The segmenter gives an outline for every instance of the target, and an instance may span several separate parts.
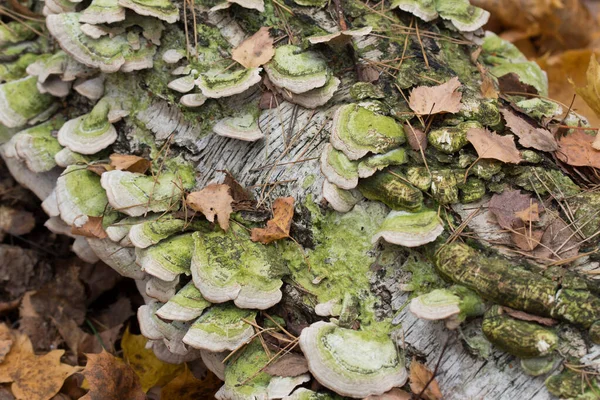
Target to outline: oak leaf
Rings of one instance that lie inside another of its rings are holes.
[[[264,244],[267,244],[277,240],[289,237],[289,233],[294,212],[294,201],[293,197],[287,197],[283,198],[277,198],[273,205],[273,218],[267,221],[267,228],[253,228],[251,232],[251,240],[256,242],[258,241]]]
[[[467,133],[467,138],[472,145],[474,146],[480,159],[496,159],[508,163],[513,163],[517,164],[522,160],[519,152],[514,142],[514,137],[511,135],[501,136],[484,128],[471,128]]]
[[[457,113],[461,108],[462,93],[456,90],[462,85],[456,76],[445,83],[440,85],[430,87],[420,86],[411,91],[409,102],[409,106],[417,115],[426,115],[442,113]]]
[[[169,364],[158,359],[152,349],[147,349],[146,345],[148,341],[144,336],[131,334],[127,328],[121,341],[121,346],[123,350],[123,354],[124,360],[128,363],[138,376],[143,391],[146,392],[151,388],[155,386],[163,386],[178,375],[183,372],[183,366],[176,364]]]
[[[501,112],[505,119],[508,127],[519,139],[519,143],[524,147],[531,148],[542,151],[551,152],[558,150],[558,143],[550,131],[533,125],[509,109],[501,109]]]
[[[115,154],[110,154],[110,165],[118,170],[122,170],[131,172],[144,174],[150,167],[152,163],[148,160],[144,158],[134,155]]]
[[[443,397],[437,382],[433,377],[433,373],[423,364],[419,363],[414,357],[410,366],[410,387],[412,392],[417,395],[423,392],[421,398],[429,400],[441,400]]]
[[[40,356],[34,354],[32,343],[26,335],[13,331],[12,344],[10,350],[0,365],[0,383],[12,382],[11,389],[16,399],[31,400],[48,400],[57,394],[67,377],[77,372],[78,368],[61,363],[60,359],[64,353],[64,350],[55,350]]]
[[[600,168],[600,151],[593,148],[594,137],[585,133],[583,130],[577,129],[565,135],[559,140],[559,149],[555,154],[558,159],[572,166],[584,166]]]
[[[140,400],[145,400],[146,396],[143,390],[138,377],[132,368],[121,359],[114,356],[104,350],[99,354],[87,354],[88,361],[86,366],[82,373],[88,382],[90,389],[88,393],[79,400],[112,400],[117,399]]]
[[[160,400],[188,400],[213,399],[215,394],[223,384],[212,372],[208,371],[206,375],[203,379],[197,379],[186,366],[185,371],[167,384],[162,389],[160,395]]]
[[[237,47],[232,50],[232,59],[247,68],[256,68],[270,61],[275,54],[275,50],[273,44],[273,39],[269,36],[269,27],[262,27],[250,37],[245,40]]]
[[[103,217],[88,216],[88,221],[80,227],[73,225],[71,228],[71,233],[76,235],[93,238],[104,239],[108,236],[103,227],[102,223]]]
[[[223,184],[211,184],[199,191],[190,193],[187,197],[186,203],[193,209],[202,213],[210,222],[214,222],[215,216],[217,216],[219,226],[224,230],[229,229],[229,219],[230,215],[233,211],[232,204],[234,201],[230,193],[230,186]]]

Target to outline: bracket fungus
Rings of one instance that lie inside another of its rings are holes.
[[[323,183],[323,187],[322,196],[331,206],[335,210],[342,213],[349,212],[363,197],[361,193],[356,189],[348,190],[342,189],[325,179]]]
[[[33,76],[28,76],[20,79],[0,84],[0,123],[10,128],[20,127],[28,123],[34,123],[34,121],[43,121],[55,110],[54,97],[49,94],[40,93],[37,84],[37,78]]]
[[[14,146],[15,156],[22,160],[32,172],[44,172],[49,171],[57,165],[54,158],[55,156],[62,148],[56,139],[52,135],[53,132],[61,127],[64,121],[60,116],[51,120],[31,128],[19,132],[12,137],[10,141]]]
[[[165,281],[171,281],[177,278],[181,274],[190,275],[190,266],[193,247],[192,233],[188,233],[168,238],[155,245],[142,249],[136,249],[137,263],[141,266],[142,270],[153,276]]]
[[[310,371],[317,380],[324,386],[342,395],[357,398],[362,398],[372,395],[380,395],[394,387],[404,385],[408,377],[404,364],[404,360],[400,358],[392,341],[386,337],[377,337],[377,333],[366,331],[356,331],[339,327],[332,323],[320,321],[301,331],[299,344],[307,360]]]
[[[200,316],[204,310],[212,305],[204,299],[199,291],[194,285],[191,280],[163,305],[157,310],[156,314],[160,317],[167,320],[182,321],[188,321],[193,320]]]
[[[221,136],[251,142],[265,138],[263,133],[258,125],[258,120],[259,114],[258,110],[249,110],[237,116],[229,117],[223,119],[213,126],[213,132]]]
[[[234,226],[227,232],[219,231],[203,234],[197,232],[193,234],[195,244],[191,266],[192,277],[195,284],[207,300],[216,303],[221,303],[231,300],[240,308],[266,309],[276,304],[281,300],[282,294],[280,289],[283,283],[269,259],[267,251],[263,246],[249,240],[246,234]]]
[[[105,23],[108,24],[125,20],[126,16],[125,9],[118,4],[118,0],[92,0],[89,6],[81,12],[80,22],[91,24],[101,24]]]
[[[214,69],[200,74],[195,82],[198,87],[207,98],[216,98],[227,97],[244,92],[256,84],[260,82],[261,78],[260,76],[261,68],[250,68],[246,69],[239,69],[232,71],[226,71],[219,69]]]
[[[278,47],[272,60],[264,66],[266,72],[271,82],[275,85],[280,88],[286,89],[293,93],[298,94],[307,92],[316,88],[322,87],[327,83],[330,73],[324,60],[317,53],[310,51],[302,51],[299,47],[292,45],[284,45]]]
[[[108,117],[110,106],[108,100],[100,100],[94,107],[90,113],[68,121],[59,129],[57,137],[59,142],[62,146],[69,148],[72,151],[82,154],[95,154],[109,146],[117,139],[117,133],[115,127],[109,122]]]
[[[179,9],[169,0],[118,0],[119,6],[129,9],[140,15],[154,17],[171,24],[179,20]]]
[[[358,163],[349,159],[344,153],[334,148],[331,144],[327,144],[322,152],[320,160],[321,171],[328,181],[340,188],[348,190],[356,187],[358,183]]]
[[[363,157],[371,152],[377,154],[386,152],[404,143],[406,139],[403,128],[390,117],[377,114],[367,109],[356,104],[347,104],[338,108],[333,117],[333,123],[330,140],[333,147],[345,153],[350,160],[356,160]]]
[[[441,235],[444,230],[439,218],[437,212],[432,210],[423,209],[417,212],[395,211],[391,211],[385,219],[383,223],[372,239],[374,244],[381,238],[387,242],[407,247],[417,247],[435,241],[437,237]]]
[[[425,21],[432,21],[439,17],[450,21],[459,31],[472,32],[477,30],[487,23],[490,16],[489,12],[478,7],[472,6],[468,0],[394,0],[391,7],[397,7],[402,10],[411,13]]]
[[[197,319],[190,327],[187,333],[183,338],[183,342],[195,348],[216,352],[235,349],[252,337],[254,333],[254,327],[243,320],[254,322],[255,320],[256,312],[251,310],[244,310],[236,307],[230,304],[212,306]]]
[[[135,248],[144,249],[150,246],[155,245],[164,240],[177,233],[181,233],[188,230],[201,230],[205,225],[200,222],[189,222],[182,219],[175,218],[168,215],[153,219],[131,224],[130,228],[128,231],[129,239]]]

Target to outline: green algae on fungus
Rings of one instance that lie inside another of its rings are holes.
[[[424,209],[422,209],[414,213],[403,211],[391,211],[385,219],[373,237],[371,242],[376,243],[381,238],[387,242],[407,247],[417,247],[434,241],[444,230],[436,211]]]
[[[460,185],[460,199],[461,203],[471,203],[482,199],[486,192],[485,184],[482,180],[473,177],[469,177],[466,182]]]
[[[243,320],[243,318],[254,323],[257,311],[240,309],[231,304],[224,304],[222,305],[215,305],[211,307],[205,312],[193,323],[184,337],[183,342],[195,348],[207,350],[213,352],[219,352],[227,350],[233,350],[237,348],[249,339],[254,334],[254,327]]]
[[[388,166],[395,166],[402,165],[408,162],[405,148],[397,148],[382,154],[374,155],[360,161],[358,165],[358,174],[360,178],[366,178],[373,175],[376,172]]]
[[[544,356],[549,354],[556,348],[559,338],[553,329],[542,326],[536,323],[513,319],[513,318],[503,313],[499,306],[492,306],[485,314],[482,325],[483,332],[492,343],[508,353],[521,358],[528,358]]]
[[[330,144],[326,144],[321,154],[320,161],[320,165],[321,171],[328,181],[342,189],[350,190],[356,187],[359,181],[358,168],[358,163],[349,159],[343,152],[337,150]]]
[[[402,10],[413,14],[425,21],[431,21],[439,17],[448,20],[460,31],[472,32],[482,27],[488,20],[490,16],[489,12],[478,7],[472,6],[468,0],[394,0],[392,3],[392,8],[398,8]]]
[[[194,246],[192,234],[190,233],[180,235],[171,237],[145,249],[136,248],[136,261],[142,268],[145,272],[162,280],[167,281],[171,281],[177,278],[181,274],[189,275],[190,271],[191,259]]]
[[[415,211],[421,208],[423,201],[423,194],[419,189],[411,185],[402,175],[398,170],[393,169],[387,170],[387,169],[376,173],[370,177],[359,181],[358,189],[367,199],[380,201],[385,204],[393,210]]]
[[[126,16],[125,9],[118,4],[118,0],[92,0],[89,6],[81,12],[80,22],[85,23],[93,24],[108,23],[112,23],[124,20]]]
[[[212,302],[220,303],[232,300],[239,308],[247,308],[266,309],[276,304],[281,300],[282,294],[280,289],[283,283],[279,276],[281,272],[277,270],[277,266],[271,262],[267,249],[263,245],[250,241],[247,233],[234,224],[227,233],[220,230],[208,233],[201,233],[197,232],[193,234],[195,246],[193,253],[191,268],[194,282],[206,299]]]
[[[56,166],[55,156],[62,148],[57,139],[52,136],[52,133],[61,127],[64,122],[63,117],[59,116],[52,120],[28,129],[19,132],[12,137],[11,140],[15,147],[15,151],[17,156],[26,163],[28,169],[34,172],[44,172],[49,171]]]
[[[413,299],[410,304],[410,311],[419,318],[430,320],[435,320],[448,319],[446,324],[449,329],[454,329],[468,317],[482,316],[485,310],[485,306],[481,298],[472,291],[461,286],[456,285],[449,288],[440,289],[436,289]]]
[[[512,176],[512,182],[523,189],[543,195],[550,193],[557,200],[562,200],[578,194],[581,190],[570,178],[562,173],[558,170],[535,166],[511,166],[507,173]]]
[[[0,123],[10,128],[22,126],[35,120],[42,121],[47,118],[54,109],[54,98],[47,93],[43,94],[39,92],[37,85],[37,78],[33,76],[27,76],[27,77],[5,83],[0,85]]]
[[[596,192],[586,192],[567,198],[566,201],[571,208],[575,210],[573,216],[578,233],[579,232],[586,238],[591,238],[597,233],[600,228],[600,193]]]
[[[597,394],[600,387],[596,379],[585,379],[584,375],[584,371],[580,372],[565,368],[560,374],[553,375],[546,379],[545,384],[550,393],[561,398],[575,398],[579,400],[590,400],[597,399],[598,395]]]
[[[146,248],[156,244],[176,233],[181,233],[188,230],[200,230],[206,227],[205,223],[201,221],[187,221],[176,218],[170,215],[164,215],[152,220],[132,224],[129,230],[129,239],[136,248]]]
[[[329,73],[326,62],[318,53],[311,51],[304,51],[299,47],[292,45],[284,45],[278,47],[272,60],[264,66],[266,72],[272,83],[277,86],[297,94],[307,92],[310,90],[324,86],[329,78]]]
[[[256,141],[263,138],[264,135],[258,124],[260,113],[259,109],[248,109],[250,110],[245,110],[239,115],[231,117],[226,117],[213,126],[213,132],[221,136],[246,141]]]
[[[349,159],[354,160],[361,158],[371,152],[377,154],[386,152],[404,143],[406,139],[405,134],[403,129],[393,118],[377,114],[367,109],[356,104],[347,104],[338,108],[333,117],[333,125],[331,129],[331,135],[330,139],[333,146],[337,149],[344,152]]]
[[[206,308],[210,307],[211,303],[204,299],[199,291],[195,286],[191,280],[182,288],[161,307],[156,313],[159,317],[167,320],[188,321],[192,320],[200,316]]]
[[[195,183],[193,171],[189,165],[183,164],[172,169],[167,166],[167,170],[160,173],[155,177],[119,170],[108,171],[102,174],[101,183],[106,192],[110,204],[115,209],[130,216],[140,216],[150,211],[159,212],[170,210],[179,202],[183,195],[182,189],[187,190],[191,189]]]
[[[111,107],[108,99],[101,99],[94,107],[90,113],[68,121],[60,128],[57,135],[58,141],[62,146],[66,147],[75,152],[88,155],[97,153],[109,146],[117,139],[117,133],[115,127],[109,122],[108,115]]]
[[[57,202],[61,217],[66,224],[70,225],[81,226],[87,222],[89,217],[100,217],[104,215],[107,208],[108,200],[105,192],[100,183],[100,177],[93,172],[87,170],[85,166],[68,166],[57,180],[56,191]]]
[[[409,376],[404,366],[404,359],[399,356],[393,342],[387,335],[368,330],[358,331],[339,327],[332,323],[319,321],[302,330],[299,341],[300,346],[306,358],[310,372],[321,384],[341,395],[358,398],[362,398],[372,395],[380,395],[394,387],[403,386]]]
[[[532,376],[539,376],[544,375],[548,373],[553,370],[558,361],[558,357],[552,354],[550,355],[530,358],[520,359],[520,365],[522,369],[527,375]]]
[[[0,46],[4,46],[8,44],[13,44],[32,39],[37,36],[36,29],[39,29],[39,23],[26,21],[12,21],[0,24]]]
[[[467,139],[467,132],[473,128],[482,128],[482,126],[479,122],[473,121],[468,121],[453,127],[443,127],[431,130],[428,135],[428,142],[439,151],[449,155],[457,152],[469,143]]]
[[[447,169],[443,169],[441,170],[435,170],[431,171],[432,180],[431,187],[431,193],[434,199],[436,199],[441,204],[451,204],[458,203],[459,197],[458,180],[454,171]]]
[[[323,197],[335,211],[344,213],[350,211],[363,197],[361,193],[356,189],[348,190],[342,189],[325,179],[323,183],[322,194]]]
[[[42,56],[35,54],[27,53],[22,55],[15,61],[10,63],[6,63],[0,64],[0,82],[5,81],[10,81],[20,79],[27,76],[27,67],[37,61]]]
[[[169,0],[119,0],[118,3],[122,7],[130,9],[141,15],[154,17],[165,21],[171,24],[179,20],[179,9]]]
[[[231,71],[225,71],[221,68],[217,68],[201,73],[196,81],[196,85],[201,89],[203,95],[209,98],[215,98],[226,97],[241,93],[245,91],[257,83],[261,81],[260,74],[261,68],[257,68],[239,69]]]

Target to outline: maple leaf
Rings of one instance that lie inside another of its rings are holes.
[[[215,394],[223,384],[212,372],[208,371],[206,375],[203,379],[197,379],[186,366],[185,371],[162,388],[160,395],[160,400],[188,400],[213,399]]]
[[[88,361],[86,366],[82,373],[85,377],[89,384],[90,390],[86,395],[80,398],[80,400],[112,400],[117,399],[140,400],[145,400],[146,396],[142,388],[138,377],[130,366],[120,359],[103,350],[100,354],[87,354]]]
[[[558,149],[558,144],[551,132],[545,129],[534,126],[519,116],[511,110],[507,109],[501,109],[501,113],[506,121],[507,125],[514,134],[519,138],[519,142],[523,147],[532,148],[542,151],[548,152],[552,152]]]
[[[204,214],[209,222],[213,222],[216,215],[220,226],[224,230],[229,229],[229,219],[230,215],[233,211],[232,207],[233,199],[230,193],[230,186],[223,184],[211,184],[199,191],[190,193],[187,197],[186,202],[191,208]]]
[[[102,225],[103,217],[88,216],[88,221],[80,227],[73,225],[71,228],[71,234],[78,235],[93,238],[104,239],[108,236],[104,229]]]
[[[150,167],[152,163],[148,160],[139,156],[118,154],[110,154],[110,165],[118,170],[123,170],[131,172],[144,174]]]
[[[576,129],[572,132],[563,136],[559,141],[559,149],[555,154],[558,159],[572,166],[585,166],[597,168],[600,168],[600,152],[593,147],[594,137],[585,133],[583,130]]]
[[[33,347],[29,339],[26,335],[13,331],[12,338],[12,346],[0,366],[0,383],[12,382],[11,389],[16,399],[31,400],[45,400],[50,399],[58,393],[67,377],[77,372],[78,368],[59,362],[65,350],[54,350],[44,355],[38,356],[34,354]]]
[[[251,240],[255,242],[259,241],[264,244],[267,244],[277,240],[289,237],[289,233],[294,212],[294,201],[293,197],[287,197],[283,198],[277,198],[273,205],[273,218],[267,221],[267,228],[253,228],[251,232]]]
[[[433,374],[424,364],[417,362],[414,357],[410,366],[410,387],[412,392],[417,395],[424,391],[421,397],[428,400],[439,400],[443,398],[441,391],[437,382],[434,378],[432,381]],[[425,388],[427,384],[427,388]]]
[[[121,346],[123,350],[123,357],[139,377],[142,389],[145,393],[151,388],[155,386],[163,386],[174,378],[183,371],[183,365],[169,364],[162,361],[157,358],[152,349],[147,349],[146,345],[148,341],[144,336],[131,334],[127,328],[121,341]]]
[[[427,147],[428,142],[427,141],[427,136],[424,131],[413,127],[411,125],[405,124],[403,129],[405,130],[408,143],[411,148],[416,151],[425,150]]]
[[[461,108],[461,103],[462,93],[457,91],[461,84],[458,79],[458,77],[454,77],[445,83],[440,85],[430,87],[420,86],[411,91],[409,102],[409,106],[416,114],[423,115],[428,115],[446,112],[451,113],[457,113]]]
[[[496,218],[498,223],[502,228],[511,230],[515,225],[518,222],[522,220],[517,213],[528,210],[534,204],[538,205],[537,201],[533,200],[529,194],[523,194],[518,190],[506,190],[499,194],[494,194],[491,199],[488,205],[488,209]]]
[[[517,164],[522,160],[519,152],[514,142],[514,137],[511,135],[501,136],[484,128],[471,128],[467,133],[467,138],[474,147],[478,154],[479,158],[486,159],[496,159],[508,163],[513,163]]]
[[[269,36],[269,27],[262,27],[250,37],[245,40],[237,47],[232,50],[232,59],[247,68],[253,68],[261,66],[271,60],[275,53],[275,50],[273,44],[273,39]]]

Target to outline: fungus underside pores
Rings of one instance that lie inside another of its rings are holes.
[[[101,218],[103,235],[78,236],[72,249],[87,261],[101,260],[136,283],[146,303],[138,311],[139,326],[157,356],[174,364],[200,359],[225,382],[217,399],[317,398],[337,395],[363,399],[406,384],[411,338],[401,339],[414,317],[443,322],[462,339],[472,327],[478,332],[477,340],[519,358],[523,372],[539,377],[562,367],[563,361],[576,362],[562,351],[565,329],[595,343],[600,341],[600,286],[587,273],[597,260],[581,254],[592,251],[600,224],[600,195],[581,186],[578,173],[561,172],[553,157],[561,144],[549,132],[557,124],[587,127],[586,119],[547,99],[547,75],[510,43],[481,29],[490,14],[464,0],[393,0],[382,15],[360,0],[344,0],[341,25],[333,2],[295,0],[284,6],[270,0],[203,1],[95,0],[90,3],[63,1],[33,2],[32,9],[42,15],[54,46],[13,21],[0,26],[0,128],[1,154],[15,178],[41,198],[51,231],[74,235]],[[510,73],[541,96],[485,96],[480,89],[482,78],[495,80]],[[289,350],[305,357],[308,370],[294,377],[271,375],[263,370]],[[592,390],[572,383],[580,376],[567,369],[546,379],[552,394],[574,396]],[[226,188],[195,213],[186,199],[190,191],[212,188],[222,177],[222,170],[230,170]],[[142,170],[109,162],[110,154],[137,155],[151,162]],[[271,198],[293,196],[290,215],[267,217]],[[252,48],[243,63],[235,61],[234,48]],[[317,392],[298,387],[314,379],[322,385]],[[254,228],[277,234],[254,241]],[[523,132],[537,132],[539,140],[528,140]],[[425,35],[412,35],[416,23]],[[257,35],[266,26],[270,35]]]

